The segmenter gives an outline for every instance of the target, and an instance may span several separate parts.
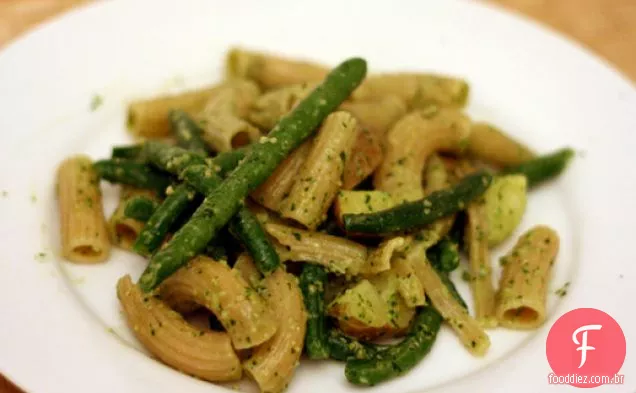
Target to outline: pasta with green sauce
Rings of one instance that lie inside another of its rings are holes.
[[[569,148],[542,157],[492,124],[471,119],[463,109],[469,99],[469,82],[460,77],[423,73],[367,74],[366,60],[350,57],[332,69],[319,63],[233,47],[227,54],[225,79],[215,85],[170,96],[148,97],[128,104],[128,128],[138,143],[113,148],[113,156],[94,163],[88,156],[72,156],[62,162],[57,172],[62,254],[70,262],[97,263],[109,258],[111,243],[147,258],[144,272],[136,282],[128,274],[119,280],[116,292],[124,318],[138,340],[158,361],[211,383],[251,378],[263,393],[284,392],[305,354],[316,362],[331,359],[345,362],[344,375],[351,384],[370,386],[392,379],[416,367],[429,354],[443,323],[449,326],[470,355],[485,356],[491,345],[488,328],[535,329],[545,322],[548,284],[559,246],[559,236],[544,223],[528,230],[502,260],[502,276],[496,286],[497,264],[492,263],[492,250],[519,231],[532,187],[560,175],[573,155]],[[122,195],[115,212],[105,221],[99,179],[121,185]],[[465,262],[472,296],[463,300],[450,273]],[[193,312],[208,314],[209,326],[202,326],[191,318]],[[376,342],[390,336],[392,344]]]

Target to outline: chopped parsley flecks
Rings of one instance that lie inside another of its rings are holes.
[[[103,104],[103,100],[104,101],[102,96],[98,94],[95,94],[92,98],[90,104],[90,109],[91,111],[95,111]]]
[[[570,282],[566,282],[563,286],[555,291],[555,294],[559,296],[559,297],[563,297],[567,295],[570,284]]]

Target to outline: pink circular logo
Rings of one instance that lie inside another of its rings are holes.
[[[620,326],[611,316],[600,310],[592,308],[580,308],[568,312],[559,318],[550,329],[546,343],[546,355],[556,381],[551,383],[565,383],[577,387],[591,388],[608,383],[613,383],[624,362],[626,354],[626,339]]]

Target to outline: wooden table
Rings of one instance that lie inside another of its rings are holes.
[[[511,10],[522,13],[546,24],[579,41],[608,60],[631,79],[636,81],[636,7],[636,0],[487,0]],[[88,0],[0,0],[0,47],[30,28],[51,17],[87,1]],[[21,393],[0,375],[0,393]]]

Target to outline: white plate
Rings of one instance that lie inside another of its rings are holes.
[[[1,161],[0,204],[0,370],[29,392],[210,392],[222,389],[179,373],[145,356],[121,320],[113,285],[125,271],[137,276],[143,268],[143,259],[116,251],[109,263],[98,266],[72,266],[58,259],[58,228],[53,175],[56,164],[70,153],[87,152],[95,158],[106,157],[112,144],[130,141],[123,128],[125,102],[133,97],[203,85],[219,78],[223,54],[232,43],[334,63],[353,55],[365,56],[372,70],[433,70],[466,77],[472,85],[471,116],[498,124],[539,151],[548,151],[570,144],[581,153],[560,181],[533,192],[521,230],[539,222],[549,224],[562,234],[562,246],[550,291],[571,280],[570,292],[563,300],[550,294],[550,321],[537,332],[492,331],[492,350],[483,360],[469,357],[449,330],[443,331],[429,356],[410,374],[366,391],[434,392],[497,391],[533,392],[546,390],[549,367],[545,357],[545,338],[552,321],[569,309],[594,306],[611,314],[622,326],[629,346],[623,372],[636,370],[636,319],[632,303],[636,295],[636,249],[632,235],[636,214],[636,183],[633,172],[636,167],[636,93],[633,85],[601,61],[575,45],[536,25],[477,3],[445,0],[397,2],[389,1],[202,1],[123,1],[94,4],[65,15],[18,40],[0,54]],[[342,392],[355,390],[345,380],[341,363],[303,361],[288,392]],[[634,392],[636,375],[627,374],[626,385],[602,388],[614,392]],[[104,97],[104,105],[92,113],[88,106],[95,93]],[[110,209],[115,199],[113,187],[103,190]]]

